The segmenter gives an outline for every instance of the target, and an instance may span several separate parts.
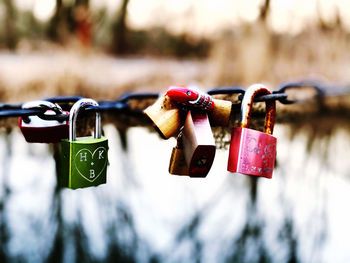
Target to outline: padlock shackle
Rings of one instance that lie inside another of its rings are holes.
[[[69,118],[69,140],[71,141],[75,141],[76,139],[76,121],[80,110],[88,106],[98,106],[99,104],[94,100],[86,98],[83,98],[74,103],[70,111]],[[101,117],[99,112],[96,112],[96,117],[94,133],[94,138],[96,139],[101,138]]]
[[[63,111],[61,107],[57,104],[49,101],[39,100],[35,100],[37,101],[33,101],[27,102],[22,105],[22,109],[42,109],[51,110],[55,112],[57,114],[61,114]]]
[[[250,86],[249,86],[244,95],[241,105],[240,127],[245,128],[249,127],[250,118],[252,107],[253,101],[256,96],[267,95],[272,93],[268,88],[261,84],[255,84]],[[264,132],[268,134],[272,135],[275,121],[276,109],[276,105],[275,101],[266,101],[266,108],[265,125]]]

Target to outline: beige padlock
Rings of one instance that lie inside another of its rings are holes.
[[[143,112],[151,119],[153,123],[155,128],[161,136],[162,138],[167,139],[173,136],[177,136],[181,125],[181,113],[179,109],[177,104],[171,100],[168,96],[164,95],[157,99],[157,100],[154,104],[148,107]]]
[[[216,127],[214,126],[219,126],[226,127],[229,125],[230,121],[231,110],[232,106],[232,102],[230,101],[218,99],[213,99],[214,104],[214,108],[213,110],[208,112],[208,116],[210,121],[211,126]]]

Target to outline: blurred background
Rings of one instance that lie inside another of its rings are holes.
[[[350,165],[348,161],[350,141],[348,118],[344,115],[312,119],[302,123],[277,124],[274,133],[278,139],[276,167],[273,180],[255,179],[226,172],[228,149],[224,146],[219,148],[211,171],[205,180],[172,176],[167,173],[171,151],[176,143],[175,138],[165,141],[147,128],[128,128],[125,138],[115,124],[104,125],[104,133],[109,139],[109,154],[108,183],[99,187],[72,191],[58,189],[56,183],[56,146],[26,143],[14,122],[1,120],[0,161],[0,262],[350,262],[350,234],[348,201],[350,197]],[[244,87],[261,81],[276,90],[281,83],[305,78],[344,83],[350,83],[350,2],[345,0],[248,0],[162,0],[0,0],[0,101],[8,103],[22,102],[54,96],[80,95],[99,100],[115,100],[126,92],[162,92],[171,84],[199,84],[208,89],[220,86],[237,85]],[[230,141],[229,132],[222,132],[221,140]]]

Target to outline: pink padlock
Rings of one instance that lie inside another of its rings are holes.
[[[216,150],[215,141],[212,132],[208,117],[206,112],[191,110],[193,111],[188,111],[185,122],[183,130],[183,134],[182,138],[184,155],[188,168],[188,175],[191,177],[206,177],[210,170],[214,160]]]
[[[69,126],[67,121],[60,122],[56,120],[44,120],[37,116],[29,116],[25,118],[19,117],[19,127],[21,131],[27,142],[34,143],[58,143],[63,139],[68,138],[69,134]],[[65,114],[69,115],[69,112],[63,111],[59,105],[48,101],[32,101],[22,105],[22,109],[46,109],[44,114],[47,115]]]
[[[275,101],[266,101],[266,112],[264,133],[262,132],[248,128],[250,120],[251,110],[253,101],[256,96],[271,94],[271,91],[262,84],[254,84],[247,89],[241,104],[241,111],[240,126],[232,129],[227,171],[262,177],[272,178],[275,161],[277,139],[272,135],[275,121],[276,109]]]

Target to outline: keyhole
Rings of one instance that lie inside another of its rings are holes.
[[[206,165],[207,161],[207,158],[205,157],[200,157],[197,161],[197,165],[198,167],[202,167]]]

